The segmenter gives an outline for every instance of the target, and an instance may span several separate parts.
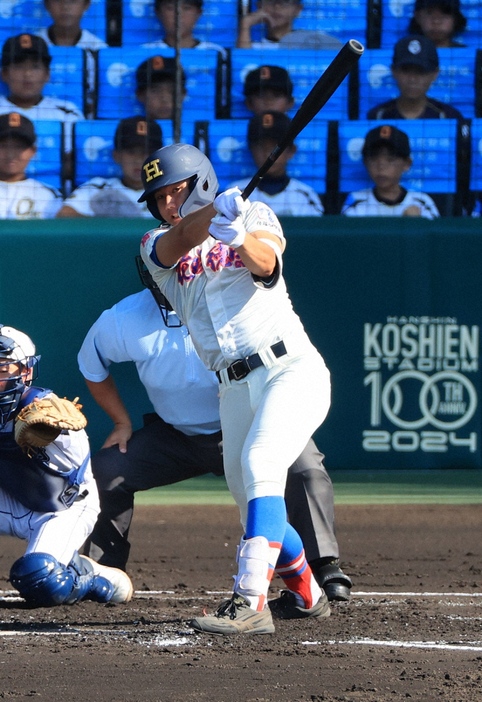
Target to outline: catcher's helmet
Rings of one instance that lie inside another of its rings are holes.
[[[159,212],[154,194],[159,188],[186,180],[190,180],[190,193],[180,209],[179,215],[184,216],[214,201],[218,188],[218,181],[211,163],[207,157],[196,147],[186,144],[174,144],[158,149],[147,158],[142,167],[142,179],[144,191],[138,201],[142,202],[146,201],[148,209],[155,218],[164,221]]]
[[[12,418],[18,406],[26,387],[30,385],[35,378],[37,366],[41,356],[37,356],[35,346],[30,338],[24,333],[16,329],[0,324],[0,367],[4,364],[21,363],[21,370],[18,375],[8,377],[3,387],[0,391],[0,430]],[[34,369],[29,379],[26,378],[26,370]]]

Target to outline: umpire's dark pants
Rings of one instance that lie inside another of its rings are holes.
[[[130,547],[128,536],[133,514],[135,492],[171,484],[209,473],[222,476],[221,432],[209,435],[186,436],[154,414],[144,416],[144,427],[134,432],[128,443],[126,453],[121,453],[117,446],[102,449],[92,457],[93,472],[99,488],[101,511],[93,531],[85,546],[85,553],[102,564],[126,570]],[[338,557],[339,553],[334,531],[334,503],[332,482],[323,464],[323,456],[311,439],[302,454],[289,470],[285,495],[289,520],[302,537],[308,561],[329,556]]]

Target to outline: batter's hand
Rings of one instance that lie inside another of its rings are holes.
[[[229,221],[233,221],[240,215],[241,215],[249,208],[250,204],[248,200],[243,200],[240,188],[234,187],[222,193],[215,198],[213,205],[216,211],[220,214],[225,216]]]
[[[209,233],[215,238],[225,244],[235,248],[239,247],[244,243],[246,236],[246,232],[241,217],[237,217],[233,222],[228,219],[223,215],[217,214],[211,221],[209,228]]]
[[[132,426],[129,424],[116,423],[114,430],[109,435],[101,448],[108,448],[117,445],[121,453],[127,453],[127,444],[132,435]]]

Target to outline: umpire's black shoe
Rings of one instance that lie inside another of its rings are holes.
[[[310,563],[314,575],[316,580],[320,586],[325,592],[329,601],[348,601],[350,598],[350,590],[352,586],[352,581],[341,569],[337,558],[325,559],[318,559]]]

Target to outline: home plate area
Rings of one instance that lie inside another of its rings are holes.
[[[403,700],[473,702],[479,698],[482,681],[482,615],[480,505],[341,506],[337,508],[337,534],[344,568],[354,581],[350,602],[332,604],[331,617],[320,620],[275,620],[276,632],[271,635],[222,637],[195,633],[189,626],[190,618],[213,612],[229,594],[235,567],[234,557],[240,531],[235,507],[192,506],[186,507],[137,507],[132,528],[129,570],[136,593],[128,604],[101,605],[91,602],[53,608],[29,609],[7,582],[10,564],[22,553],[22,542],[1,536],[0,543],[0,699],[52,699],[152,702],[201,700],[253,702],[334,702]],[[275,598],[283,584],[276,578],[270,594]]]

